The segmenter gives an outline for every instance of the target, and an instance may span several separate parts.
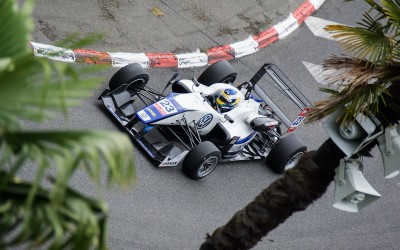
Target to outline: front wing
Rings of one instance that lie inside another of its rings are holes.
[[[151,158],[157,162],[159,167],[175,166],[179,164],[189,151],[176,146],[175,143],[172,143],[167,140],[154,142],[150,142],[145,136],[152,130],[158,128],[151,125],[145,125],[135,116],[135,112],[131,112],[131,116],[126,116],[123,111],[124,103],[119,108],[113,95],[106,90],[99,96],[107,110],[115,119],[128,133],[134,140]],[[158,139],[163,138],[159,136]]]

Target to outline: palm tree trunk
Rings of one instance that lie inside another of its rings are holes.
[[[304,155],[296,167],[285,172],[283,176],[278,179],[256,197],[254,201],[249,204],[243,209],[236,213],[230,221],[225,225],[215,230],[211,236],[207,234],[207,238],[200,248],[201,250],[234,249],[249,249],[253,247],[265,236],[283,222],[295,212],[304,210],[314,201],[322,196],[333,179],[335,174],[334,170],[339,164],[340,159],[344,157],[343,152],[337,147],[333,141],[329,139],[316,151],[309,152]]]
[[[254,201],[249,204],[243,209],[237,212],[227,224],[215,230],[212,235],[207,235],[206,241],[201,245],[200,250],[234,249],[249,249],[253,247],[265,236],[283,222],[295,212],[304,210],[314,201],[322,196],[333,179],[335,174],[334,170],[338,167],[340,161],[345,155],[330,138],[317,151],[307,152],[302,158],[295,168],[286,171],[282,177],[278,179],[256,197]],[[385,102],[381,99],[379,103],[380,110],[376,117],[381,121],[384,128],[400,121],[400,81],[395,81],[388,89],[388,95],[383,96]],[[376,140],[362,150],[361,154],[369,152],[377,143]]]

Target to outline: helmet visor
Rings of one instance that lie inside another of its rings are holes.
[[[217,99],[216,101],[218,105],[223,106],[229,106],[230,103],[229,102],[224,96],[220,95]]]

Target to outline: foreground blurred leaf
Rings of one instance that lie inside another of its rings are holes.
[[[16,0],[1,0],[0,6],[0,99],[0,249],[25,243],[29,248],[70,249],[106,249],[107,208],[105,204],[77,193],[68,186],[70,178],[78,168],[83,168],[98,188],[102,178],[102,166],[106,165],[108,183],[126,187],[134,181],[132,145],[128,137],[122,133],[99,131],[28,131],[23,129],[23,123],[27,121],[41,122],[51,117],[53,113],[61,111],[66,116],[69,107],[76,106],[85,98],[92,95],[92,89],[102,83],[101,79],[90,77],[97,67],[75,69],[75,65],[52,61],[34,56],[32,50],[28,47],[32,25],[31,14],[35,0],[17,1],[24,6],[19,8]],[[33,174],[33,180],[29,182],[21,182],[17,176],[24,167]],[[94,35],[77,41],[65,41],[71,48],[93,41]],[[50,182],[44,179],[50,168],[56,170]]]
[[[127,187],[133,181],[134,177],[133,161],[132,144],[129,138],[118,132],[92,131],[51,131],[37,132],[19,131],[4,133],[1,142],[11,149],[13,153],[17,155],[26,150],[30,160],[44,159],[39,166],[44,168],[52,163],[57,162],[58,167],[66,171],[66,176],[62,179],[67,179],[73,174],[77,167],[84,167],[89,175],[96,183],[100,184],[101,156],[103,157],[109,169],[108,174],[108,179],[110,184],[116,184]]]
[[[55,204],[52,200],[52,195],[50,191],[42,188],[38,189],[30,207],[26,206],[26,200],[33,187],[28,183],[11,182],[6,189],[0,190],[0,235],[7,235],[7,239],[1,238],[0,243],[1,249],[23,243],[28,244],[32,248],[36,248],[46,243],[49,249],[69,249],[73,248],[86,249],[107,249],[105,237],[107,229],[107,214],[108,210],[106,204],[84,196],[69,188],[65,191],[65,197],[61,204]],[[0,174],[0,182],[3,177]]]

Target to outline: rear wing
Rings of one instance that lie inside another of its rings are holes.
[[[256,73],[250,80],[252,84],[254,92],[263,100],[288,128],[288,132],[291,132],[303,121],[308,109],[313,105],[310,102],[297,88],[284,74],[275,64],[264,64]],[[258,81],[266,74],[268,74],[272,80],[276,83],[286,96],[294,102],[301,110],[301,112],[296,119],[292,122],[284,113],[271,99],[262,89],[257,86]]]

